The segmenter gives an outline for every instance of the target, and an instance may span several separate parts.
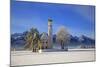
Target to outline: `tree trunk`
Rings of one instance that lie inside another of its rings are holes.
[[[61,49],[64,49],[64,44],[62,40],[61,43]]]
[[[64,49],[64,43],[62,41],[62,49]]]
[[[34,51],[34,47],[32,51],[33,53]]]

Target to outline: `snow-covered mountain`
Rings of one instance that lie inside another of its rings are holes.
[[[71,45],[74,46],[72,45],[77,46],[81,44],[88,45],[96,46],[95,45],[95,40],[84,35],[83,35],[79,37],[71,35],[70,36],[70,47]],[[23,32],[25,33],[16,33],[11,35],[11,47],[23,47],[24,46],[26,41],[25,42],[25,37],[27,32]],[[56,34],[54,34],[53,37],[53,43],[56,43]]]

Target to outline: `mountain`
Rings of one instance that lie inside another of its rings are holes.
[[[95,46],[95,40],[84,35],[83,35],[79,37],[71,35],[70,36],[70,40],[69,45],[72,46],[77,46],[81,44],[87,46]],[[26,32],[20,33],[11,34],[11,47],[23,47],[24,46],[26,41],[25,42],[25,37],[27,33],[27,30]],[[56,43],[56,34],[54,34],[53,37],[53,43]]]
[[[18,47],[23,47],[25,44],[25,35],[22,33],[14,33],[16,34],[11,34],[11,47],[15,47],[13,48]]]
[[[91,38],[87,37],[83,35],[79,38],[81,38],[81,43],[88,45],[95,45],[95,40]]]

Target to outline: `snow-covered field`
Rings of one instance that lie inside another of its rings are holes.
[[[48,51],[48,52],[45,51],[41,53],[34,53],[31,51],[11,51],[11,66],[22,65],[30,65],[45,64],[59,63],[63,63],[76,62],[91,61],[95,61],[95,49],[69,49],[69,51],[50,51],[52,52]]]

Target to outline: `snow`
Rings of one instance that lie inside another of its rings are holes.
[[[51,49],[51,52],[45,51],[41,53],[34,52],[30,51],[11,51],[11,66],[15,66],[18,65],[16,66],[23,65],[30,65],[45,64],[59,63],[63,63],[76,62],[91,61],[95,61],[95,49],[69,49],[69,51],[52,51]]]

